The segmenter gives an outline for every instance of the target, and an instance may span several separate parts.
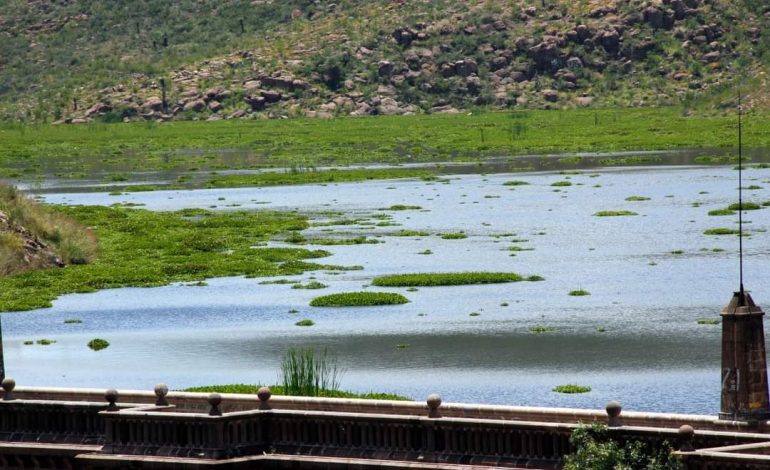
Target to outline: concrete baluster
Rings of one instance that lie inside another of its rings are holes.
[[[158,406],[169,406],[169,404],[166,397],[167,397],[169,390],[167,385],[163,383],[158,383],[154,388],[154,392],[156,396],[156,400],[155,405]]]
[[[689,425],[683,425],[679,428],[678,433],[679,438],[678,441],[679,447],[679,451],[684,452],[691,452],[695,450],[693,444],[694,437],[695,431],[693,427]]]
[[[209,413],[210,416],[221,416],[222,414],[221,410],[219,407],[222,401],[221,395],[217,393],[211,393],[208,397],[208,402],[211,407]]]
[[[268,410],[272,409],[271,405],[270,405],[269,401],[272,395],[271,391],[268,387],[264,386],[257,391],[257,395],[260,401],[259,410]]]
[[[120,410],[116,404],[119,395],[117,389],[108,389],[105,393],[105,398],[108,402],[108,407],[107,405],[106,411],[114,412]]]
[[[429,418],[440,418],[439,408],[442,402],[441,396],[437,394],[430,394],[427,398],[427,405],[429,410],[428,415]]]
[[[608,427],[617,427],[622,426],[621,414],[622,408],[620,403],[613,400],[608,403],[606,407],[606,411],[608,416]]]
[[[15,389],[16,383],[14,379],[10,377],[7,377],[2,380],[1,385],[4,391],[3,400],[6,401],[14,400],[15,398],[13,394],[13,390]]]

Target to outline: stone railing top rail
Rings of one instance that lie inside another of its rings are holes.
[[[407,415],[426,415],[433,407],[440,408],[440,416],[484,419],[497,419],[542,422],[606,422],[609,411],[601,410],[451,403],[441,403],[441,398],[434,394],[425,402],[280,396],[273,396],[262,388],[262,395],[240,394],[222,394],[222,407],[225,412],[241,411],[264,408],[268,402],[271,409]],[[677,428],[685,423],[702,430],[743,431],[748,429],[747,423],[719,420],[714,416],[671,413],[637,412],[623,410],[621,420],[623,425]],[[208,409],[209,393],[171,392],[163,385],[158,385],[155,391],[131,390],[116,391],[116,401],[121,409],[127,404],[156,404],[160,398],[176,406],[179,411],[203,411]],[[13,395],[16,399],[79,402],[83,401],[105,403],[105,389],[45,387],[18,387],[13,390]],[[616,402],[617,414],[620,415],[620,406]]]

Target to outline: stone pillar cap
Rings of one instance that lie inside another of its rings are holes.
[[[760,307],[756,305],[748,292],[734,292],[733,296],[728,305],[723,308],[720,314],[721,316],[740,315],[764,315],[764,313]]]

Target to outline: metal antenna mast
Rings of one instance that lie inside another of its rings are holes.
[[[742,215],[743,211],[742,202],[742,123],[742,109],[741,94],[739,90],[738,95],[738,155],[739,193],[739,246],[739,265],[740,287],[740,293],[742,297],[744,293],[743,274],[743,232]]]

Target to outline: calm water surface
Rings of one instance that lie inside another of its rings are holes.
[[[45,194],[47,202],[71,204],[137,203],[155,211],[188,208],[299,210],[324,223],[330,210],[377,223],[373,216],[389,213],[397,226],[317,226],[302,233],[308,238],[364,235],[381,240],[380,244],[323,247],[334,253],[322,263],[365,266],[363,271],[305,273],[290,278],[305,281],[312,277],[330,287],[322,290],[292,289],[290,285],[263,285],[260,279],[229,278],[208,280],[205,287],[178,285],[148,289],[131,288],[64,296],[51,309],[3,315],[6,368],[20,385],[82,386],[150,389],[158,381],[175,388],[216,383],[275,383],[280,357],[290,347],[328,347],[346,370],[341,386],[356,391],[391,391],[421,399],[436,391],[447,401],[602,408],[610,398],[622,401],[625,409],[717,413],[719,405],[719,325],[698,325],[698,319],[716,319],[737,285],[737,236],[704,236],[707,228],[736,227],[736,217],[708,217],[707,212],[734,202],[738,174],[729,167],[646,167],[564,175],[549,173],[452,176],[447,183],[406,180],[312,186],[152,192],[110,196],[105,193]],[[540,274],[546,281],[476,286],[420,288],[417,292],[369,287],[372,277],[387,273],[477,270]],[[756,302],[770,309],[770,245],[767,234],[770,209],[747,212],[745,281]],[[400,306],[335,309],[310,308],[307,303],[316,295],[361,289],[401,292],[412,301]],[[743,184],[769,188],[746,191],[746,200],[770,201],[770,170],[748,170]],[[554,385],[569,383],[591,385],[589,394],[565,395],[550,392]],[[96,336],[110,340],[110,348],[94,353],[84,344]],[[632,217],[594,217],[600,210],[631,210],[640,214]],[[432,235],[417,237],[391,236],[401,229],[422,230]],[[421,210],[380,211],[394,204],[420,205]],[[464,231],[469,238],[446,241],[436,234]],[[55,338],[56,344],[25,346],[24,340]],[[311,318],[317,325],[307,328],[293,326],[298,319]],[[540,325],[556,330],[536,335],[529,329]],[[590,296],[568,296],[573,289],[588,289]],[[526,180],[527,186],[503,186],[509,180]],[[648,201],[625,201],[628,196],[650,197]],[[82,324],[63,324],[66,318],[81,318]],[[552,183],[566,180],[573,186],[555,188]],[[510,252],[512,244],[532,250]]]

